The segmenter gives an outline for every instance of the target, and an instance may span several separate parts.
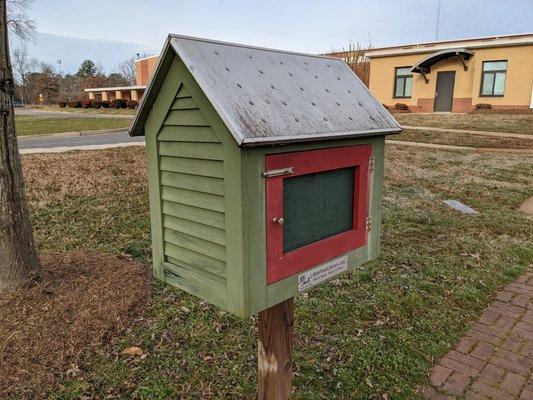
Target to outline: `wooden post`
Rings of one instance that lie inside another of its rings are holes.
[[[259,389],[258,400],[285,400],[290,399],[292,382],[292,348],[293,326],[293,297],[285,301],[259,313],[258,368],[258,385]]]

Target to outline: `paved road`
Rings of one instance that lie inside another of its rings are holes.
[[[47,149],[61,151],[65,151],[79,149],[104,148],[131,145],[140,145],[144,144],[144,136],[138,137],[130,137],[127,130],[122,130],[124,131],[84,135],[52,136],[30,137],[20,137],[18,140],[21,153],[35,152],[37,150]]]
[[[51,111],[32,109],[15,108],[15,115],[17,115],[43,117],[68,118],[111,118],[132,119],[134,115],[101,114],[103,113],[89,112],[71,112]]]

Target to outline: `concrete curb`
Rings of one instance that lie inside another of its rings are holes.
[[[60,137],[83,136],[102,134],[109,133],[125,132],[129,131],[129,128],[113,128],[111,129],[107,129],[88,131],[76,131],[56,133],[50,134],[46,134],[26,135],[18,136],[18,140],[24,140],[32,138]]]
[[[410,130],[417,130],[432,131],[441,132],[460,133],[499,137],[533,140],[533,134],[523,134],[515,133],[499,132],[485,131],[467,130],[461,129],[443,128],[435,127],[415,126],[403,125],[402,128]]]

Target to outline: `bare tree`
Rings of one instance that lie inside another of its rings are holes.
[[[121,75],[126,79],[128,85],[135,85],[136,81],[136,80],[135,57],[131,57],[118,65],[118,70]]]
[[[343,48],[342,52],[334,52],[330,54],[342,58],[367,87],[369,83],[370,67],[370,63],[368,59],[365,55],[365,53],[373,48],[373,42],[370,36],[362,42],[358,41],[349,42],[348,49]]]
[[[7,23],[9,28],[19,37],[24,40],[33,40],[35,37],[36,27],[34,22],[29,15],[29,11],[33,4],[33,0],[7,0]]]
[[[36,71],[39,61],[35,58],[29,58],[28,56],[27,47],[20,47],[22,48],[15,49],[12,53],[12,64],[14,75],[15,80],[18,85],[20,90],[19,94],[22,100],[22,103],[25,104],[28,100],[28,76]]]
[[[41,268],[36,250],[32,227],[25,198],[24,185],[15,128],[13,105],[14,82],[10,60],[8,38],[7,0],[0,0],[0,292],[21,284],[28,278],[33,270],[37,271]],[[16,20],[14,16],[10,13],[10,20]]]

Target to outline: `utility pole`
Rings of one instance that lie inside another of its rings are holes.
[[[435,37],[435,41],[437,41],[439,37],[440,20],[441,6],[442,0],[438,0],[437,12],[436,21]]]
[[[60,77],[61,75],[61,65],[62,61],[61,59],[57,59],[58,69]]]

